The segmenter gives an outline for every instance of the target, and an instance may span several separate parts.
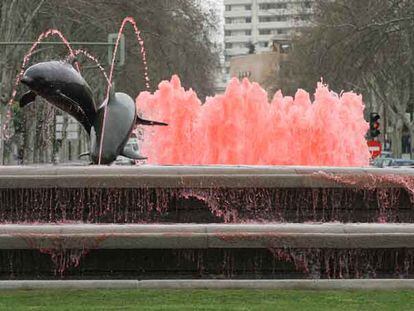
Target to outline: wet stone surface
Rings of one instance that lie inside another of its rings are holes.
[[[197,250],[190,249],[174,250],[151,249],[143,250],[123,250],[119,249],[107,250],[0,250],[0,278],[4,280],[21,279],[198,279],[202,278],[231,279],[311,279],[384,278],[414,278],[414,249],[285,249],[277,248],[273,249],[219,249]]]
[[[45,223],[68,222],[107,223],[184,223],[188,222],[203,223],[278,222],[329,222],[333,221],[348,222],[401,222],[410,223],[414,221],[413,204],[410,192],[403,188],[376,188],[372,189],[360,188],[219,188],[197,189],[167,188],[32,188],[14,189],[0,189],[0,223]]]

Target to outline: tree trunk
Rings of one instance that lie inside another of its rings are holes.
[[[397,120],[397,122],[395,124],[394,130],[391,136],[392,138],[392,151],[394,156],[398,158],[400,158],[402,154],[402,136],[403,124],[402,120]]]

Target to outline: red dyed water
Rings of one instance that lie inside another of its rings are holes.
[[[318,83],[313,102],[307,92],[299,89],[294,98],[277,92],[270,104],[266,92],[256,83],[252,83],[245,79],[241,82],[236,79],[231,80],[224,94],[208,98],[203,105],[193,90],[184,90],[178,77],[174,76],[170,81],[162,81],[154,95],[143,91],[137,98],[136,103],[138,108],[146,117],[167,122],[170,126],[145,129],[141,152],[148,157],[148,162],[154,164],[235,164],[264,165],[306,165],[329,166],[368,166],[370,156],[365,138],[368,126],[363,116],[364,107],[361,96],[351,92],[339,95],[332,92],[323,83]]]
[[[41,253],[49,255],[54,266],[54,274],[58,276],[62,277],[67,269],[78,267],[82,258],[88,254],[92,250],[98,248],[99,244],[107,238],[107,235],[102,235],[94,240],[87,238],[79,238],[69,243],[63,238],[47,234],[32,234],[29,236],[20,236],[31,248],[39,250]],[[43,241],[49,243],[49,247],[42,246]]]
[[[293,264],[296,270],[315,279],[323,278],[334,279],[365,278],[382,278],[386,277],[397,278],[410,278],[413,272],[414,262],[414,254],[412,249],[344,249],[305,249],[269,248],[269,250],[275,258],[279,261]]]
[[[395,211],[400,204],[401,191],[404,190],[407,194],[412,205],[414,202],[414,177],[409,175],[386,174],[382,175],[366,174],[360,175],[356,174],[348,175],[340,175],[330,174],[323,172],[319,172],[314,175],[332,180],[334,180],[340,184],[341,184],[367,190],[366,192],[366,196],[372,196],[364,199],[373,199],[372,197],[376,197],[378,208],[377,222],[384,223],[391,221],[395,221]]]

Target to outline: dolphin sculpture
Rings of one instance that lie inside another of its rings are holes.
[[[31,89],[21,97],[20,106],[24,107],[33,102],[37,96],[41,96],[49,102],[74,117],[84,128],[90,137],[90,151],[81,155],[89,155],[93,164],[110,164],[120,155],[133,159],[146,159],[131,148],[126,146],[129,138],[136,125],[152,125],[166,126],[166,123],[143,119],[137,115],[135,102],[129,95],[119,92],[114,92],[112,88],[108,97],[97,110],[91,89],[81,75],[74,69],[73,62],[65,61],[51,61],[35,64],[26,70],[20,81]],[[107,110],[106,120],[104,122],[105,106]],[[104,123],[105,129],[103,133]],[[101,151],[101,159],[99,159]]]
[[[100,164],[109,164],[116,159],[118,155],[122,155],[128,158],[139,160],[146,159],[131,148],[126,146],[128,140],[133,130],[137,124],[146,125],[153,125],[166,126],[167,124],[162,122],[147,120],[137,116],[135,101],[128,95],[121,92],[114,92],[111,90],[108,100],[105,100],[99,108],[91,131],[90,152],[91,161],[95,164],[99,163],[99,153],[102,148]],[[102,138],[102,135],[105,106],[107,107],[107,114],[105,122],[105,131]]]
[[[20,106],[24,107],[33,102],[37,96],[43,97],[50,103],[71,115],[82,125],[89,135],[95,117],[97,112],[97,108],[93,99],[93,94],[91,89],[79,72],[74,69],[73,62],[63,61],[50,61],[43,62],[33,65],[26,70],[20,82],[29,87],[30,91],[23,95],[20,101]]]

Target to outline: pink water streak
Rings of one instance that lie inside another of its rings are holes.
[[[105,70],[96,57],[91,54],[87,51],[83,49],[78,49],[74,51],[75,55],[83,54],[85,56],[89,59],[96,63],[96,64],[102,73],[104,77],[108,84],[109,86],[109,78]]]
[[[351,92],[347,92],[339,95],[330,91],[326,85],[318,83],[315,93],[315,99],[311,101],[309,94],[302,90],[298,90],[295,97],[283,96],[279,90],[269,104],[267,93],[256,83],[252,83],[245,79],[241,82],[236,79],[231,80],[224,94],[208,98],[203,105],[193,90],[184,90],[177,75],[170,80],[161,82],[156,93],[142,92],[136,99],[137,108],[148,118],[167,122],[170,126],[145,129],[141,152],[148,157],[148,163],[157,164],[216,164],[281,165],[348,166],[368,166],[370,157],[365,137],[368,127],[363,115],[364,106],[361,96]]]

